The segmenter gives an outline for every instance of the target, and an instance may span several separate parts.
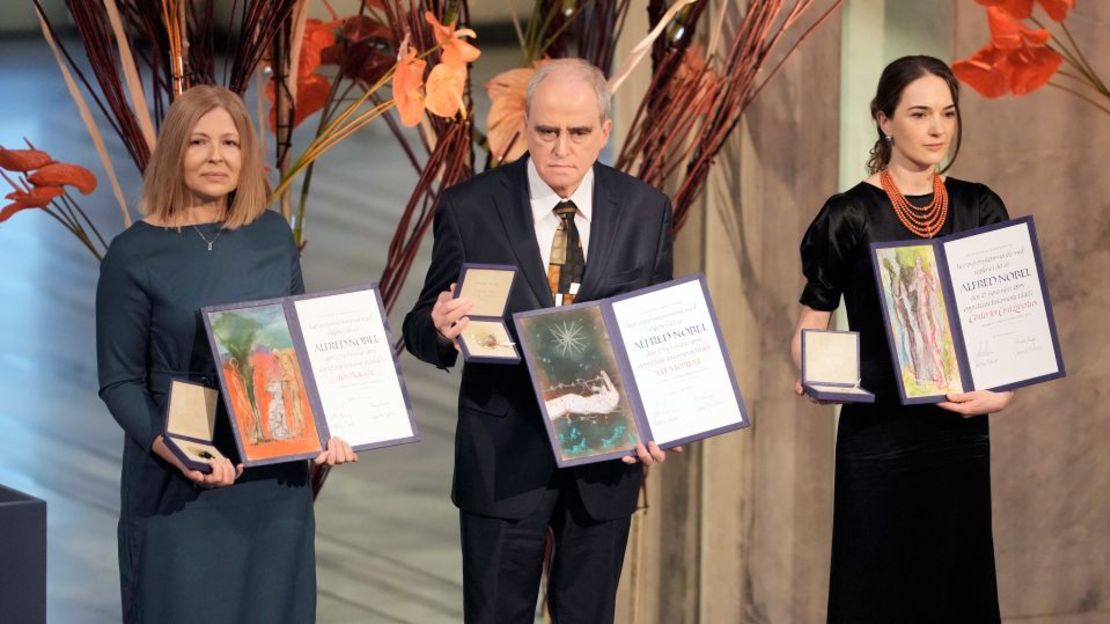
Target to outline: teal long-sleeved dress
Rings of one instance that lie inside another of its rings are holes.
[[[171,465],[151,453],[152,441],[163,431],[167,391],[171,378],[184,378],[217,387],[216,369],[199,312],[200,307],[303,293],[299,259],[290,230],[280,215],[268,210],[253,222],[239,229],[220,231],[218,224],[165,228],[139,221],[114,239],[102,263],[96,303],[97,348],[100,395],[124,432],[118,543],[123,615],[125,623],[301,623],[315,620],[316,594],[313,504],[305,460],[247,469],[231,487],[199,489]],[[230,458],[238,457],[228,418],[221,404],[215,445]],[[211,252],[202,236],[213,243]]]

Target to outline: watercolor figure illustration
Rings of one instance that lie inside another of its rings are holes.
[[[639,438],[635,419],[629,406],[614,352],[598,306],[556,311],[550,314],[523,317],[519,319],[522,328],[521,341],[526,343],[530,369],[536,377],[543,394],[544,408],[557,438],[558,451],[564,461],[624,451],[634,448]]]
[[[877,250],[883,301],[890,324],[894,350],[896,354],[903,387],[908,398],[942,395],[964,391],[940,279],[936,267],[935,251],[931,245],[912,245]]]
[[[208,313],[220,359],[220,367],[232,419],[246,462],[261,462],[277,458],[319,451],[322,447],[298,359],[284,312],[278,304]]]

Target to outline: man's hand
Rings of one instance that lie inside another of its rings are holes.
[[[472,307],[472,303],[466,298],[453,298],[453,292],[456,284],[452,283],[447,291],[440,293],[431,311],[431,316],[434,327],[439,334],[453,343],[456,349],[459,348],[455,340],[468,324],[470,320],[465,316]]]
[[[628,456],[622,458],[622,462],[629,464],[642,463],[645,465],[650,465],[662,463],[666,460],[666,452],[662,449],[654,442],[649,442],[646,448],[643,444],[636,444],[636,457]],[[684,450],[682,446],[675,446],[669,450],[680,454]]]

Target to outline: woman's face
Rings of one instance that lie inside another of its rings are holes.
[[[234,121],[224,108],[214,108],[199,119],[188,137],[184,158],[184,180],[187,188],[193,196],[195,204],[204,204],[220,200],[237,188],[241,164],[240,137]]]
[[[957,129],[957,115],[951,92],[945,80],[930,73],[910,83],[905,88],[892,118],[888,118],[880,111],[879,116],[880,127],[886,136],[893,137],[892,163],[918,168],[938,165],[947,158]]]

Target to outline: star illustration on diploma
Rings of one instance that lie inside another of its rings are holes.
[[[583,335],[581,322],[575,321],[564,321],[561,325],[557,325],[550,330],[558,349],[563,356],[572,355],[577,355],[584,351],[586,346],[586,341]]]

